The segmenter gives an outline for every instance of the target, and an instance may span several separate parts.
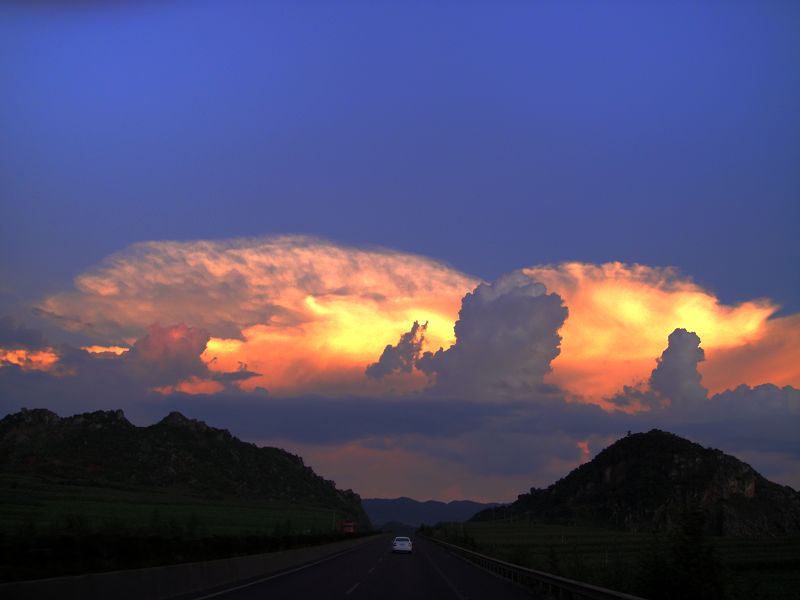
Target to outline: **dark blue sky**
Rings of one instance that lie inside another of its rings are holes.
[[[482,2],[174,2],[139,2],[112,9],[97,0],[75,8],[26,8],[24,2],[0,7],[0,313],[67,284],[77,273],[132,242],[154,239],[220,238],[278,233],[308,233],[351,244],[376,244],[436,257],[472,274],[490,279],[521,266],[570,260],[597,262],[613,260],[677,266],[729,303],[768,295],[791,312],[800,311],[800,4],[793,2],[582,2],[564,3]]]

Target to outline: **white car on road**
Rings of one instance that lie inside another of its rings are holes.
[[[392,542],[392,553],[401,552],[405,552],[412,553],[412,543],[409,537],[395,537]]]

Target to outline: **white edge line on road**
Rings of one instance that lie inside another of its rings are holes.
[[[346,591],[345,595],[349,596],[349,595],[357,589],[360,584],[360,582],[355,583],[351,588]]]
[[[358,546],[330,555],[314,562],[305,564],[294,568],[267,576],[253,581],[206,595],[195,597],[191,600],[205,600],[216,597],[253,586],[258,584],[303,570],[331,560],[356,549]]]
[[[441,570],[430,557],[427,553],[421,551],[421,553],[450,589],[459,600],[467,600],[467,598],[455,585]]]

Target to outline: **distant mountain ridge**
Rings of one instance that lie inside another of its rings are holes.
[[[702,512],[707,533],[722,535],[771,535],[800,532],[800,493],[789,487],[770,482],[745,463],[716,449],[707,448],[670,433],[654,429],[622,438],[602,451],[592,460],[580,466],[546,489],[531,489],[510,506],[510,514],[548,522],[569,522],[635,530],[672,530],[688,511]],[[508,516],[490,509],[475,515],[475,520],[489,520]]]
[[[479,511],[497,506],[497,503],[482,503],[466,500],[452,501],[448,503],[432,500],[422,502],[406,497],[391,499],[385,499],[375,498],[362,500],[362,504],[372,523],[378,526],[387,523],[401,523],[414,527],[418,527],[422,524],[434,524],[438,522],[453,521],[467,521]]]
[[[365,526],[369,524],[358,495],[350,490],[338,490],[334,483],[319,476],[297,456],[277,448],[261,447],[241,441],[228,432],[173,412],[156,424],[146,427],[137,427],[128,421],[121,410],[92,412],[63,418],[46,409],[23,410],[0,419],[0,471],[45,476],[76,483],[101,486],[116,485],[159,488],[210,498],[233,497],[258,501],[277,501],[331,508]]]

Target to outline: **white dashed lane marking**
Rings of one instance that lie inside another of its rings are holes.
[[[350,589],[347,590],[346,595],[348,596],[351,594],[357,589],[360,584],[360,582],[355,583]]]

